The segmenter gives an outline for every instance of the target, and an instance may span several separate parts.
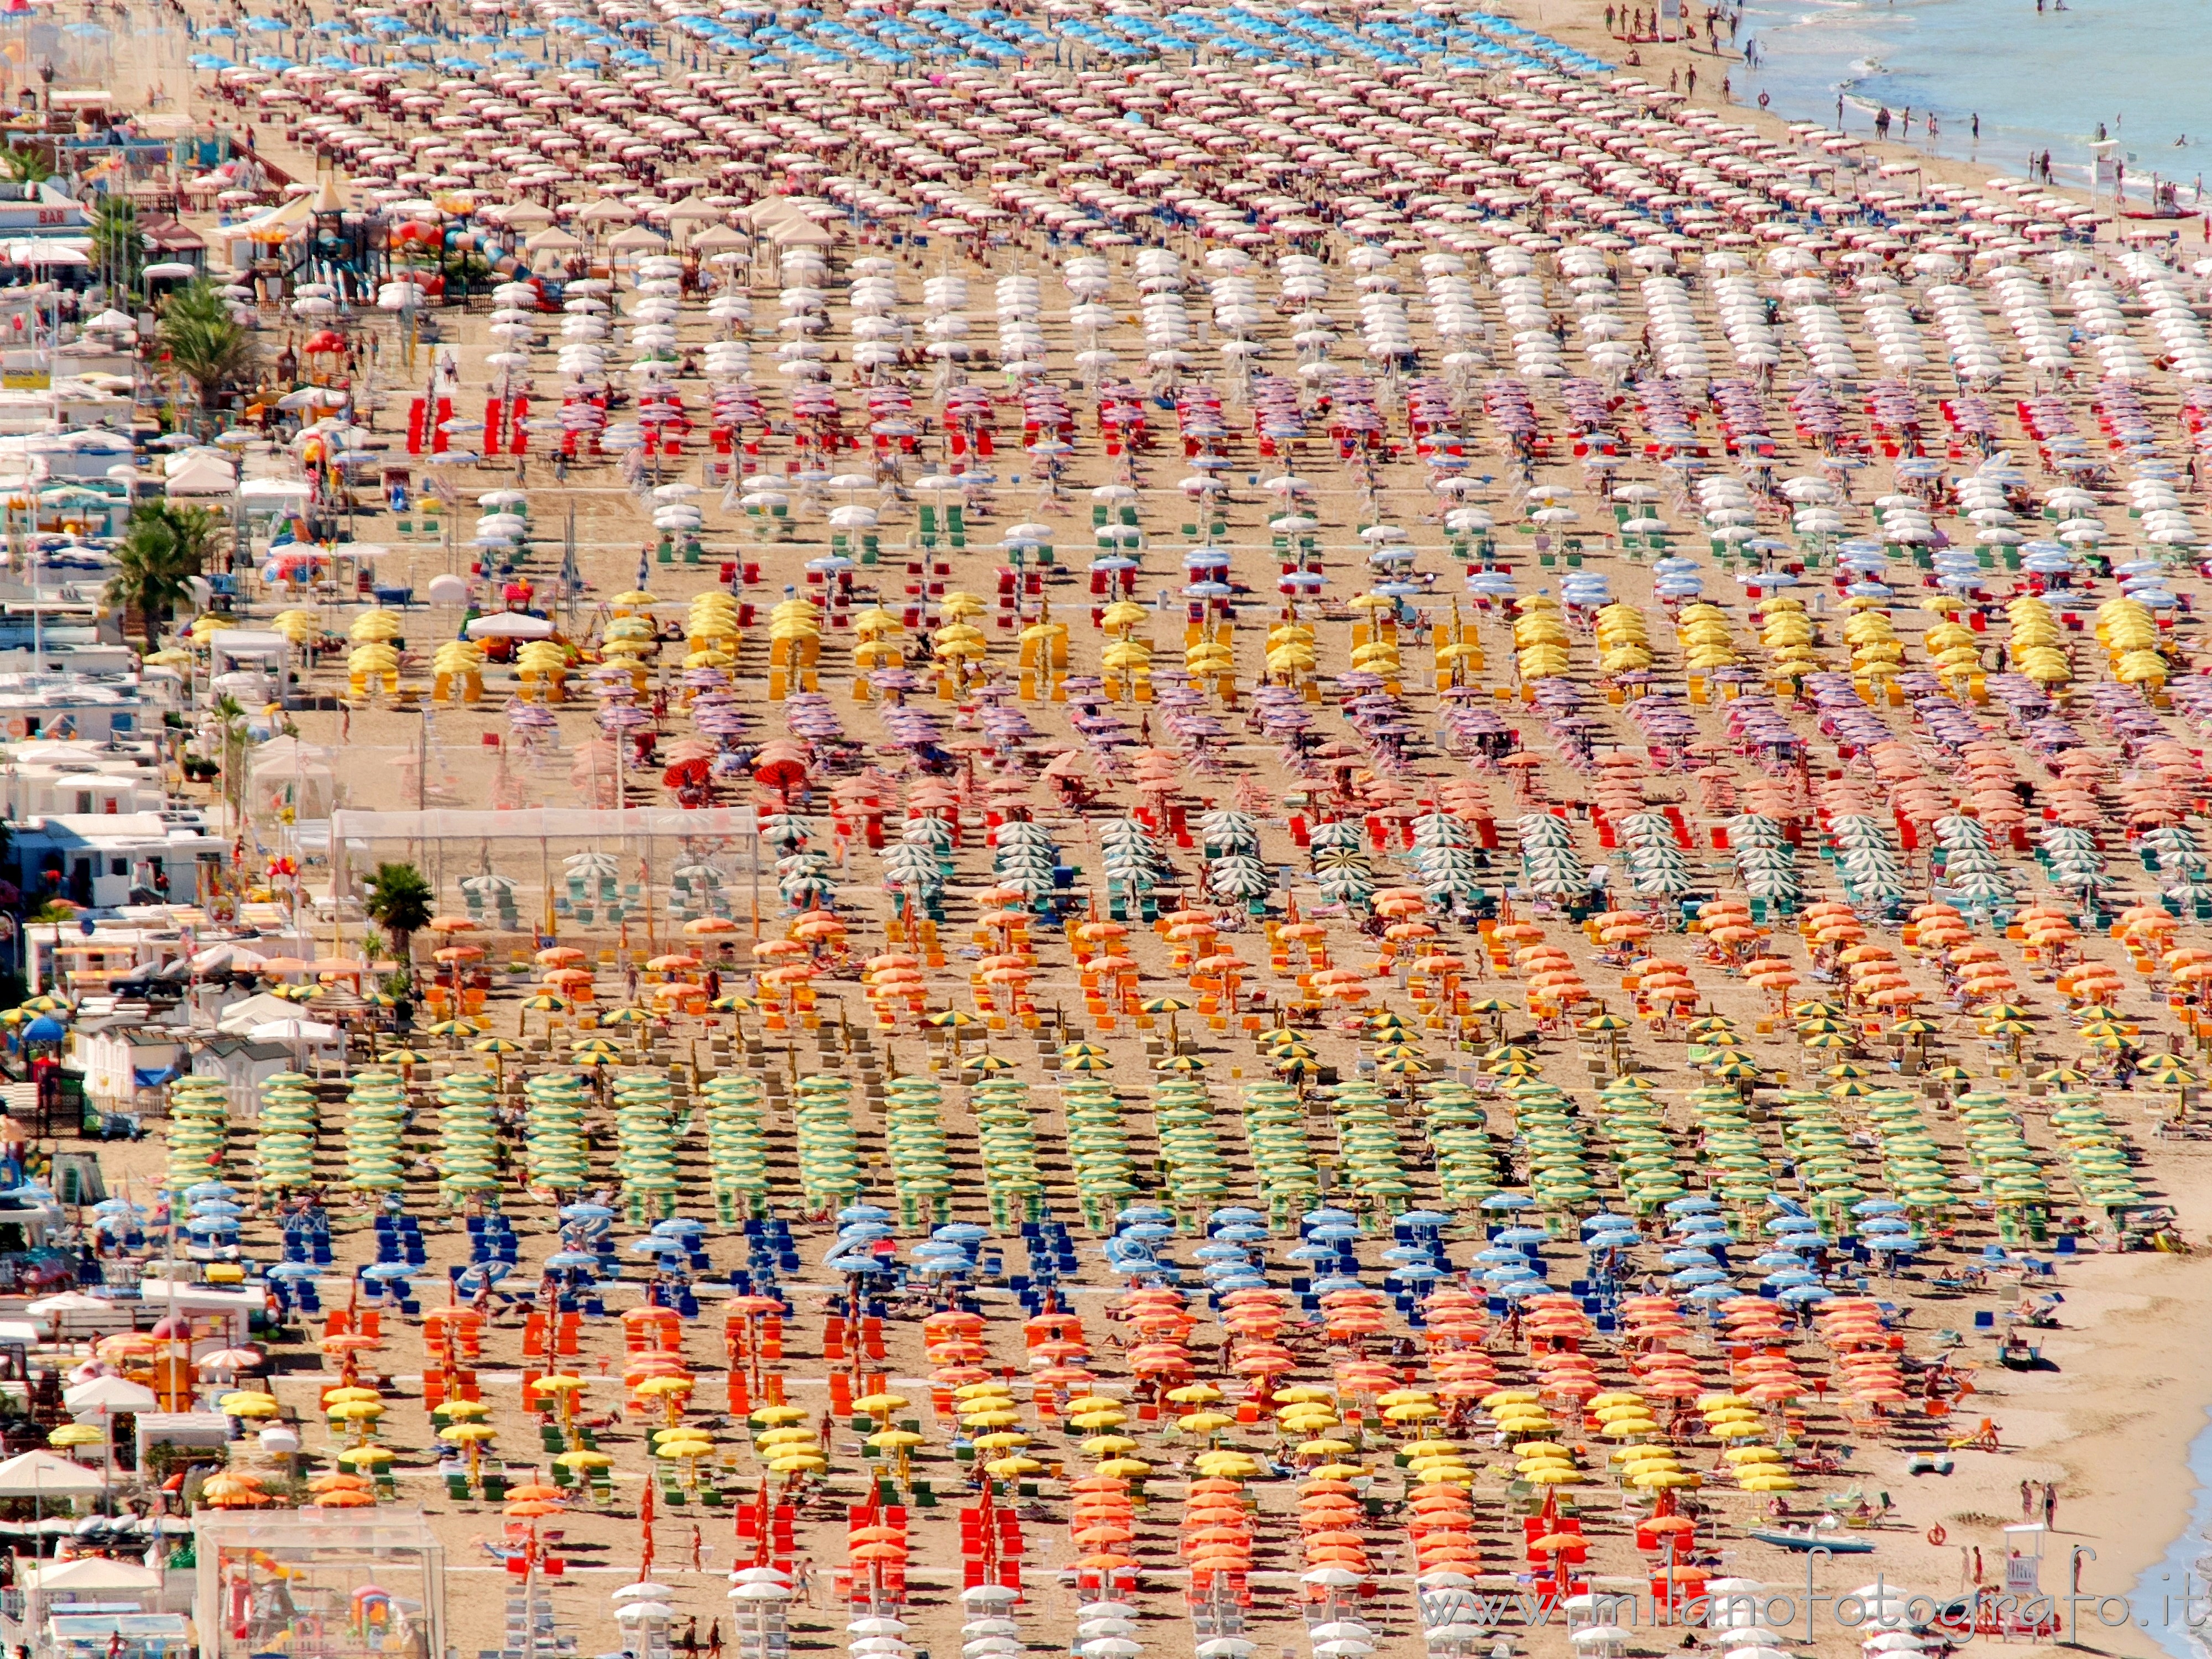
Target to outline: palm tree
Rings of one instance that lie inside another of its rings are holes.
[[[178,545],[195,570],[205,571],[221,523],[216,514],[203,507],[165,501],[142,504],[133,512],[150,512],[160,516],[177,539]]]
[[[211,709],[220,744],[219,762],[223,799],[231,810],[231,821],[234,826],[242,816],[244,795],[242,778],[249,736],[249,723],[246,711],[233,695],[226,692],[216,698]]]
[[[19,184],[38,184],[55,176],[55,168],[44,149],[11,144],[0,152],[0,169],[3,169],[9,180]]]
[[[73,902],[55,894],[44,897],[24,918],[25,926],[50,926],[53,928],[54,967],[59,968],[58,951],[63,939],[63,927],[76,919],[80,908]],[[26,968],[29,966],[33,951],[27,937],[25,943]]]
[[[173,368],[191,383],[203,411],[233,383],[246,378],[255,367],[258,351],[249,331],[232,317],[229,304],[208,279],[200,278],[175,291],[164,301],[158,326],[158,338]]]
[[[136,204],[131,198],[111,191],[101,196],[94,208],[90,232],[94,267],[111,292],[134,293],[145,263],[145,242],[139,229]]]
[[[388,935],[394,959],[404,965],[409,962],[410,934],[423,928],[431,919],[434,892],[428,880],[412,863],[380,863],[368,880],[365,910],[369,919],[383,927]]]
[[[162,316],[166,323],[201,323],[222,321],[230,319],[230,305],[209,277],[202,276],[171,292],[163,301]]]
[[[136,608],[143,617],[143,635],[149,653],[158,649],[161,622],[175,605],[191,597],[191,579],[201,574],[213,521],[202,508],[177,509],[166,503],[147,503],[134,508],[125,537],[113,550],[115,570],[105,592],[108,602],[125,610]]]

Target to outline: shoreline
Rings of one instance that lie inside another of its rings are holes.
[[[1901,1506],[1928,1512],[1900,1552],[1884,1546],[1882,1564],[1933,1588],[1959,1585],[1961,1524],[1979,1536],[2002,1538],[1997,1526],[2017,1518],[2017,1498],[2008,1491],[2024,1479],[2062,1483],[2056,1537],[2041,1578],[2046,1592],[2065,1592],[2068,1548],[2086,1539],[2097,1555],[2083,1573],[2085,1589],[2128,1597],[2179,1547],[2198,1554],[2194,1518],[2201,1500],[2212,1510],[2212,1328],[2204,1328],[2200,1310],[2212,1301],[2212,1194],[2199,1175],[2212,1149],[2150,1139],[2148,1121],[2139,1126],[2162,1190],[2198,1251],[2192,1256],[2073,1257],[2061,1275],[2065,1325],[2045,1347],[2057,1370],[2020,1374],[1987,1366],[1985,1409],[2004,1431],[2005,1454],[1961,1453],[1945,1500],[1926,1489],[1943,1477],[1901,1475],[1893,1493]],[[1790,120],[1738,98],[1719,105],[1720,64],[1742,70],[1740,52],[1711,53],[1685,41],[1637,46],[1642,65],[1620,70],[1663,86],[1670,71],[1698,69],[1700,106],[1717,107],[1788,143]],[[1582,51],[1620,65],[1627,46],[1604,28],[1601,0],[1543,1],[1522,11],[1522,19]],[[1984,186],[1992,166],[1856,134],[1870,159],[1919,165],[1924,182]],[[2080,1650],[2151,1659],[2201,1659],[2140,1623],[2101,1629],[2084,1606]],[[2191,1470],[2200,1437],[2209,1450],[2206,1480]],[[1984,1577],[2002,1583],[2003,1565],[1984,1549]],[[1925,1543],[1926,1528],[1941,1522],[1950,1535],[1941,1547]],[[2202,236],[2202,219],[2174,221],[2191,242]],[[2080,187],[2056,183],[2054,191],[2084,198]],[[1978,1508],[1974,1490],[1990,1494]]]
[[[1784,5],[1782,0],[1748,0],[1738,40],[1759,42],[1761,62],[1746,87],[1752,97],[1764,86],[1773,92],[1776,107],[1792,118],[1830,120],[1838,97],[1869,127],[1878,108],[1939,116],[1942,158],[2010,173],[2026,154],[2047,153],[2067,189],[2111,201],[2112,183],[2095,183],[2093,145],[2107,137],[2124,165],[2124,191],[2130,200],[2148,200],[2153,178],[2178,185],[2193,206],[2202,205],[2203,134],[2190,141],[2186,116],[2176,116],[2172,98],[2136,109],[2132,131],[2126,107],[2091,108],[2110,70],[2094,64],[2087,89],[2076,89],[2063,118],[2052,116],[2046,106],[2014,103],[2017,75],[2000,75],[1981,64],[1982,84],[1942,70],[1960,49],[1962,21],[1980,15],[1930,0],[1903,10],[1847,1],[1808,8]],[[2024,55],[2050,58],[2094,52],[2107,27],[2094,14],[2095,0],[2069,5],[2038,3],[2031,15],[2022,1],[2021,27],[2048,34]],[[1894,147],[1925,159],[1934,155],[1925,138]],[[2179,131],[2151,131],[2179,118]]]
[[[1870,46],[1863,37],[1847,46],[1820,46],[1824,26],[1848,27],[1853,21],[1895,15],[1846,4],[1792,14],[1771,9],[1762,0],[1750,0],[1744,9],[1739,41],[1756,40],[1762,52],[1759,66],[1750,73],[1753,97],[1764,87],[1772,90],[1777,108],[1790,118],[1829,120],[1833,100],[1840,100],[1870,125],[1878,109],[1934,111],[1944,124],[1940,137],[1951,153],[1905,141],[1887,147],[1917,157],[2011,173],[2022,151],[2051,150],[2054,175],[2070,193],[2089,190],[2092,168],[2073,151],[2090,143],[2090,134],[1983,118],[1978,137],[1972,125],[1983,114],[1970,105],[1931,105],[1924,96],[1869,94],[1863,87],[1901,73],[1925,78],[1922,71],[1896,70],[1886,55],[1904,45],[1917,19],[1910,15],[1892,23],[1887,37]],[[1767,46],[1779,41],[1779,55],[1769,55]],[[1870,26],[1865,33],[1880,35],[1884,32]]]
[[[1617,72],[1665,87],[1669,76],[1695,70],[1698,86],[1692,106],[1717,109],[1786,143],[1796,143],[1789,127],[1808,122],[1835,126],[1832,101],[1784,111],[1780,98],[1764,111],[1755,102],[1759,88],[1737,46],[1707,51],[1701,35],[1673,41],[1628,40],[1605,28],[1603,0],[1546,1],[1508,12],[1570,46],[1612,64]],[[1993,135],[1957,154],[1951,146],[1967,137],[1966,117],[1945,114],[1942,149],[1874,137],[1871,117],[1876,100],[1858,100],[1847,90],[1844,98],[1868,118],[1844,126],[1870,159],[1917,167],[1924,186],[1944,183],[1984,191],[1991,177],[2021,177],[2020,154],[2003,160]],[[2083,166],[2053,151],[2054,181],[2040,188],[2094,204],[2111,221],[2111,190],[2092,198]],[[2181,233],[2183,242],[2212,244],[2207,238],[2204,214],[2212,211],[2212,196],[2207,196],[2202,210],[2166,222]],[[2130,162],[2127,192],[2132,201],[2158,170]],[[1754,27],[1748,18],[1737,40],[1753,33],[1765,39],[1765,26]],[[1725,103],[1717,96],[1723,76],[1732,83]],[[1633,67],[1625,62],[1632,48],[1642,61]]]
[[[2212,1547],[2212,1413],[2191,1443],[2187,1464],[2196,1484],[2196,1500],[2188,1518],[2160,1562],[2140,1576],[2135,1598],[2140,1613],[2148,1617],[2154,1603],[2159,1610],[2152,1630],[2164,1638],[2160,1644],[2173,1659],[2202,1659],[2209,1642],[2202,1634],[2192,1638],[2185,1621],[2212,1607],[2212,1583],[2198,1571],[2196,1565]]]

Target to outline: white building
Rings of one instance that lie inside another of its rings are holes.
[[[80,1022],[73,1031],[70,1059],[83,1074],[86,1095],[103,1111],[140,1109],[142,1091],[156,1098],[162,1085],[180,1073],[187,1057],[186,1033],[178,1027],[153,1024],[143,1019],[119,1016]]]
[[[229,849],[224,838],[207,833],[197,811],[139,811],[82,814],[71,812],[23,817],[15,823],[11,850],[18,884],[26,894],[50,891],[83,907],[106,908],[152,902],[155,893],[170,903],[202,905],[212,896],[213,872]],[[26,931],[27,943],[39,953],[32,967],[34,982],[52,954],[52,929],[34,927]]]
[[[43,737],[102,742],[112,736],[133,737],[143,728],[144,708],[136,678],[126,675],[56,674],[33,672],[26,673],[0,673],[0,738],[13,740]]]
[[[5,755],[0,757],[0,814],[11,822],[49,815],[109,816],[161,811],[167,799],[159,770],[126,752],[106,754],[89,745],[33,744],[22,747],[63,751],[52,757]]]

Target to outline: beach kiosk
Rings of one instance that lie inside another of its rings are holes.
[[[182,1659],[189,1647],[189,1629],[182,1615],[163,1608],[164,1573],[132,1562],[83,1556],[73,1560],[24,1564],[16,1585],[0,1598],[0,1636],[13,1652],[27,1649],[39,1659],[94,1659],[113,1654],[123,1659]]]
[[[60,1659],[186,1659],[191,1649],[188,1622],[180,1613],[128,1612],[72,1607],[53,1613],[47,1621],[45,1645],[33,1649],[34,1654]]]
[[[438,1659],[445,1653],[443,1549],[419,1510],[346,1509],[328,1510],[203,1511],[193,1517],[197,1570],[194,1605],[201,1659],[248,1659],[272,1653],[315,1656],[315,1659]]]

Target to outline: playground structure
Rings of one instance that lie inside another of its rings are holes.
[[[418,1510],[306,1510],[265,1514],[204,1511],[194,1518],[198,1571],[194,1606],[204,1659],[248,1659],[253,1655],[283,1653],[293,1659],[433,1659],[444,1652],[444,1549]]]

